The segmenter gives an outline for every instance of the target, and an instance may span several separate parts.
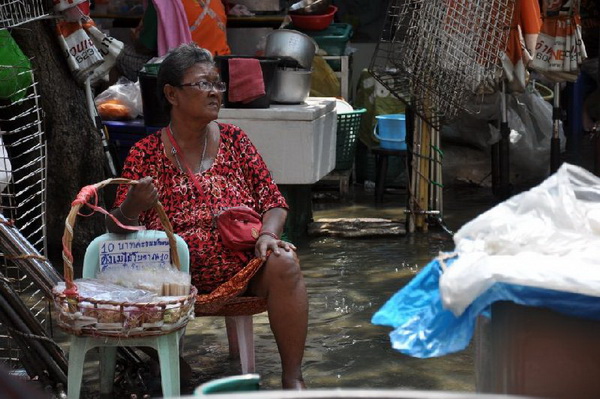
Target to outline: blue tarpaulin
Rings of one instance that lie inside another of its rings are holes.
[[[497,301],[511,301],[522,305],[548,308],[566,315],[596,320],[600,320],[600,297],[595,297],[552,290],[497,282],[482,294],[459,316],[443,308],[439,290],[439,279],[442,273],[440,262],[436,259],[431,262],[406,285],[391,297],[372,317],[372,324],[389,326],[395,328],[390,334],[392,347],[401,352],[414,357],[425,358],[441,356],[465,349],[472,338],[477,317],[481,315],[489,317],[491,304]],[[445,260],[446,267],[451,267],[453,259]]]

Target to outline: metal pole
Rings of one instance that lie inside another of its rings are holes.
[[[555,173],[559,168],[561,163],[560,158],[560,137],[559,135],[560,123],[562,119],[562,114],[560,106],[560,83],[556,82],[554,86],[554,94],[553,111],[552,115],[553,119],[553,129],[551,141],[551,149],[550,166],[551,174]]]
[[[117,169],[111,154],[110,151],[106,133],[103,125],[101,119],[98,114],[94,103],[91,88],[90,76],[86,80],[84,85],[87,103],[88,107],[88,111],[94,125],[100,134],[102,144],[106,159],[108,169],[109,177],[118,177]]]
[[[417,209],[417,196],[419,189],[420,178],[419,174],[420,172],[419,161],[421,134],[421,127],[420,119],[416,113],[411,113],[413,122],[413,142],[412,149],[413,155],[411,161],[412,166],[411,168],[409,202],[408,225],[408,232],[413,233],[416,229],[416,222],[415,217]]]
[[[434,168],[433,181],[432,179],[433,187],[433,198],[431,210],[442,212],[442,195],[443,191],[442,176],[442,157],[440,135],[440,126],[438,117],[434,116],[432,120],[434,128],[432,132],[433,134],[433,155],[432,160]]]
[[[508,125],[507,106],[507,102],[506,83],[502,80],[501,111],[500,136],[498,149],[499,163],[499,182],[498,193],[501,198],[507,198],[510,193],[510,170],[509,159],[510,129]]]

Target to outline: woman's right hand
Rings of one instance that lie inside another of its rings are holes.
[[[149,209],[155,206],[158,200],[158,191],[154,185],[151,177],[147,176],[139,180],[137,184],[131,186],[129,190],[126,198],[121,206],[126,211],[128,215],[133,215],[137,216],[140,213]]]
[[[106,217],[106,226],[109,231],[115,233],[128,233],[132,231],[124,226],[135,226],[139,225],[139,219],[140,213],[145,211],[155,206],[158,200],[158,192],[151,177],[145,177],[137,181],[139,182],[131,186],[124,201],[116,208],[111,213],[112,217]]]

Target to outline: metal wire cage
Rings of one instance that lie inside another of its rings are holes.
[[[30,244],[41,254],[46,255],[46,150],[42,122],[42,111],[39,105],[39,95],[32,70],[17,68],[13,76],[29,75],[31,84],[13,93],[18,100],[0,99],[0,205],[2,215],[17,227]],[[44,325],[48,326],[49,308],[46,298],[30,277],[14,263],[4,249],[0,247],[0,277],[9,282],[13,290],[18,293],[33,315]],[[20,368],[18,347],[12,338],[8,329],[0,323],[0,361],[9,368]]]
[[[49,8],[44,0],[0,0],[0,28],[8,28],[13,27],[38,19],[48,16],[48,12]]]
[[[501,75],[500,56],[506,47],[514,6],[514,0],[391,0],[382,33],[369,68],[374,77],[427,122],[443,123],[453,118],[459,110],[477,111],[470,105],[482,88],[495,84]]]

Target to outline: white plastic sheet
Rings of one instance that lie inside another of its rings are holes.
[[[463,226],[455,235],[455,249],[460,255],[450,268],[446,269],[440,278],[439,288],[443,306],[459,316],[480,295],[496,283],[507,283],[600,297],[600,179],[584,169],[570,164],[563,164],[559,170],[537,187],[517,195],[491,209]]]

